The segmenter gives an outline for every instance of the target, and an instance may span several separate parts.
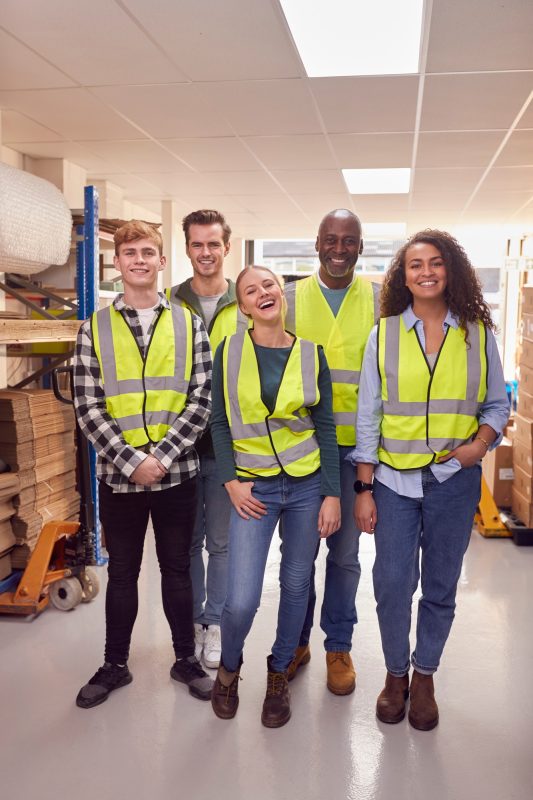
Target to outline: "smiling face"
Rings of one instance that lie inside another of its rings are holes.
[[[357,218],[352,214],[346,213],[334,213],[325,217],[320,226],[315,246],[321,264],[320,271],[321,278],[327,282],[328,275],[334,281],[352,276],[357,260],[363,249],[361,226]]]
[[[203,277],[212,277],[222,274],[224,258],[229,253],[230,243],[224,244],[222,224],[216,223],[207,225],[191,224],[188,231],[188,240],[186,246],[186,252],[191,261],[194,273]]]
[[[114,255],[114,266],[120,272],[125,287],[150,289],[157,287],[157,276],[159,271],[163,270],[166,264],[166,258],[160,254],[159,248],[155,242],[148,238],[142,238],[120,244],[118,248],[118,255]]]
[[[431,243],[419,242],[408,247],[405,254],[405,284],[413,296],[414,302],[418,301],[439,300],[443,298],[447,283],[447,273],[446,266],[439,250]]]
[[[267,323],[278,323],[282,317],[284,295],[281,287],[276,278],[269,271],[256,267],[245,270],[238,284],[238,300],[241,311],[255,322],[259,321]]]

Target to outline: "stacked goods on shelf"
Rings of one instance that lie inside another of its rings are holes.
[[[17,473],[8,472],[0,473],[0,580],[2,580],[10,574],[12,570],[12,563],[11,554],[16,541],[11,525],[10,520],[16,512],[13,503],[14,496],[18,494],[20,486]]]
[[[500,445],[487,453],[482,462],[483,475],[496,505],[501,508],[510,508],[512,504],[512,491],[514,475],[513,464],[513,442],[504,436]]]
[[[50,390],[0,391],[0,449],[3,459],[19,474],[20,490],[14,501],[16,512],[11,518],[11,525],[17,544],[11,555],[14,568],[25,566],[34,547],[43,525],[50,520],[77,520],[79,510],[79,496],[75,489],[76,465],[74,438],[75,417],[72,407],[58,402]]]
[[[519,367],[520,375],[518,387],[518,402],[513,441],[513,459],[514,481],[512,491],[512,511],[526,527],[533,527],[533,286],[522,287],[521,304],[521,338],[519,352]]]

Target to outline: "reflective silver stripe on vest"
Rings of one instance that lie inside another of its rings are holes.
[[[385,414],[397,416],[426,416],[426,412],[433,414],[460,414],[472,416],[476,416],[479,410],[480,403],[470,400],[463,400],[455,399],[451,400],[443,399],[431,399],[429,405],[423,401],[402,402],[398,401],[383,401],[383,410]]]
[[[402,406],[405,405],[399,402],[399,347],[400,317],[395,317],[387,318],[385,333],[385,368],[387,387],[388,402],[397,404]],[[396,411],[387,412],[384,407],[385,413],[403,413]]]
[[[174,374],[167,376],[147,376],[143,379],[130,379],[118,380],[117,375],[117,366],[113,343],[111,320],[111,314],[114,310],[110,307],[97,312],[97,320],[100,350],[103,370],[104,388],[105,394],[109,397],[131,393],[143,393],[147,390],[153,390],[157,391],[170,390],[187,395],[189,382],[185,376],[187,337],[187,329],[185,317],[185,311],[179,306],[171,305],[174,326],[175,352],[175,359]]]
[[[456,439],[450,440],[442,438],[432,438],[431,441],[432,448],[428,446],[426,440],[400,440],[382,437],[380,445],[385,450],[390,453],[415,455],[420,454],[429,454],[446,450],[453,450],[454,448],[464,444],[464,440],[460,439]]]
[[[351,426],[355,428],[356,422],[356,412],[334,412],[334,421],[336,426]]]
[[[300,362],[303,390],[303,406],[308,407],[314,405],[317,401],[317,384],[315,374],[315,345],[311,342],[307,340],[300,340],[300,349],[301,355]]]
[[[358,385],[360,381],[360,371],[349,370],[343,369],[330,369],[330,372],[332,383],[338,383],[347,384]]]
[[[285,294],[286,304],[286,313],[284,323],[286,329],[294,333],[296,329],[295,310],[296,300],[296,287],[294,284],[294,289]]]
[[[248,329],[249,323],[249,319],[243,313],[237,304],[237,332],[244,329],[244,330]]]
[[[153,426],[161,424],[172,425],[177,417],[177,413],[166,411],[153,411],[151,412],[146,412],[146,417],[144,420],[142,414],[129,415],[117,418],[122,430],[132,430],[138,428],[144,428],[145,424],[148,426]]]
[[[318,448],[317,439],[313,436],[308,439],[287,450],[278,453],[279,462],[275,456],[270,454],[258,455],[234,451],[235,460],[237,466],[247,469],[267,469],[278,468],[280,462],[284,467],[302,458],[315,452]]]

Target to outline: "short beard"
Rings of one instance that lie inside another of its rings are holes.
[[[337,273],[331,272],[328,268],[327,264],[321,262],[321,265],[329,276],[334,279],[339,279],[347,277],[349,275],[354,273],[355,269],[355,264],[342,273]]]

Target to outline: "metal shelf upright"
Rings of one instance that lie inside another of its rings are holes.
[[[99,267],[99,246],[98,235],[99,225],[98,202],[98,190],[93,186],[86,186],[84,192],[84,224],[76,227],[77,240],[76,249],[76,284],[78,299],[78,319],[84,320],[90,317],[92,313],[98,309]],[[103,565],[108,561],[102,554],[101,534],[98,511],[98,486],[96,476],[96,454],[91,444],[89,449],[91,484],[95,513],[95,560],[98,565]]]

